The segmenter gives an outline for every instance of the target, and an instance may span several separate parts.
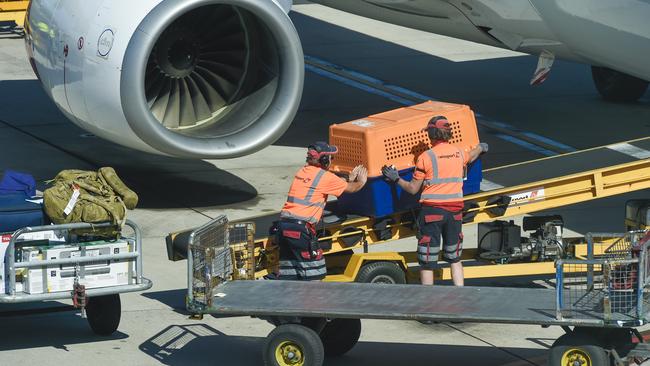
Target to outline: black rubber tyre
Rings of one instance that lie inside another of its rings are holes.
[[[358,274],[355,281],[362,283],[373,283],[396,284],[405,284],[406,282],[405,274],[401,267],[394,262],[382,261],[377,261],[373,262],[370,262],[363,265]]]
[[[360,319],[334,319],[329,322],[326,325],[320,333],[320,338],[323,344],[326,357],[334,357],[343,355],[352,349],[358,342],[361,332],[361,323]]]
[[[583,366],[610,366],[610,360],[604,349],[598,345],[598,341],[594,338],[583,334],[569,333],[558,338],[549,351],[548,366],[572,366],[576,364]]]
[[[608,68],[592,66],[592,76],[597,90],[605,100],[616,102],[632,102],[638,100],[646,92],[649,82]]]
[[[265,366],[322,366],[324,359],[324,351],[323,344],[318,335],[315,331],[305,326],[297,324],[285,324],[277,327],[267,336],[264,346],[263,357]]]
[[[112,295],[108,295],[89,298],[86,310],[88,323],[95,334],[103,336],[108,336],[114,333],[118,328],[121,318],[121,302],[118,294],[114,294]]]

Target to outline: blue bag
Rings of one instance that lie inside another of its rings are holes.
[[[36,184],[34,178],[30,174],[22,173],[11,170],[6,170],[0,183],[0,195],[9,194],[22,193],[28,197],[32,197],[36,195]]]
[[[0,195],[0,233],[7,232],[12,232],[21,228],[29,226],[38,226],[46,224],[45,218],[41,204],[26,201],[26,197],[21,193],[14,193],[12,194],[4,194]]]

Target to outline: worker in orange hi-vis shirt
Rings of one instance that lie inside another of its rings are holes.
[[[410,182],[401,179],[395,168],[384,166],[381,171],[387,179],[397,184],[405,191],[414,195],[421,192],[420,200],[421,208],[418,220],[418,259],[420,266],[421,283],[425,285],[433,285],[434,280],[433,271],[437,267],[441,238],[443,246],[443,259],[450,264],[453,282],[457,286],[464,286],[464,276],[462,264],[460,260],[462,251],[462,211],[464,204],[462,191],[465,166],[477,159],[479,155],[488,151],[488,144],[481,143],[466,153],[448,142],[453,137],[449,121],[443,116],[436,116],[429,121],[426,128],[432,147],[418,157],[413,178]]]
[[[280,220],[270,230],[276,235],[280,251],[278,280],[322,280],[326,274],[326,268],[323,253],[319,246],[316,236],[315,225],[320,221],[329,194],[338,197],[344,193],[353,193],[362,189],[367,180],[367,169],[362,166],[355,167],[349,176],[347,181],[328,171],[334,154],[338,151],[336,147],[323,142],[317,142],[308,147],[306,163],[296,174],[290,187],[287,200],[280,214]]]

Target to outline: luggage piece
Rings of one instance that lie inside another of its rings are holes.
[[[34,178],[29,174],[17,172],[12,170],[6,170],[3,175],[2,180],[0,180],[0,195],[8,194],[21,193],[27,197],[31,197],[35,196],[36,192],[35,190],[36,186]]]
[[[6,195],[0,195],[0,232],[12,232],[24,227],[31,226],[39,226],[45,224],[45,220],[42,205],[26,201],[25,196],[21,193]]]
[[[347,174],[360,163],[368,168],[368,182],[360,192],[342,195],[337,202],[342,212],[377,217],[389,215],[393,213],[418,207],[418,197],[402,192],[401,188],[386,183],[381,174],[381,166],[386,165],[394,165],[404,179],[410,180],[419,155],[431,147],[428,136],[424,129],[431,118],[437,115],[444,115],[449,119],[454,136],[449,142],[467,153],[480,142],[474,114],[468,106],[456,104],[430,101],[421,104],[384,112],[346,123],[331,125],[329,132],[329,143],[338,147],[339,151],[332,162],[330,170],[335,173]],[[480,184],[482,180],[482,168],[480,159],[469,165],[463,187],[464,196],[480,191]]]
[[[339,212],[364,216],[379,217],[390,215],[396,212],[405,211],[419,207],[419,195],[412,195],[403,191],[398,185],[386,182],[384,176],[376,176],[374,177],[369,177],[365,187],[360,191],[350,194],[345,194],[338,198],[338,206]],[[482,176],[482,170],[481,159],[479,158],[468,166],[467,178],[464,180],[463,191],[464,196],[476,193],[480,191],[480,183]],[[410,181],[413,175],[414,169],[408,168],[399,171],[400,177],[406,180]]]
[[[75,170],[66,170],[59,172],[52,182],[52,186],[44,191],[45,214],[56,224],[63,224],[80,222],[93,223],[112,222],[117,229],[93,230],[76,230],[75,234],[80,235],[103,236],[116,236],[124,222],[127,208],[134,208],[138,200],[137,195],[125,186],[112,168],[101,168],[99,172]]]
[[[121,197],[127,209],[131,210],[136,208],[138,202],[138,198],[137,194],[126,186],[118,176],[114,169],[111,167],[104,167],[99,169],[99,172],[101,175],[115,192],[115,194]]]

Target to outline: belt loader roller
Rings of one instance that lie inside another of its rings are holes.
[[[635,140],[498,168],[484,170],[484,179],[509,186],[465,197],[464,224],[485,223],[639,190],[650,188],[650,161],[619,152],[618,145],[630,145],[638,149],[650,149],[650,138]],[[368,253],[368,246],[415,236],[415,228],[413,223],[414,211],[402,212],[380,218],[351,215],[338,212],[336,202],[329,202],[326,208],[326,213],[318,227],[321,244],[326,254],[329,275],[326,280],[343,282],[360,281],[371,281],[376,278],[369,272],[385,274],[381,278],[390,282],[403,283],[410,263],[416,263],[415,253],[378,252]],[[465,266],[465,278],[473,278],[554,273],[553,256],[541,261],[522,258],[525,262],[508,264]],[[278,260],[266,232],[274,220],[278,220],[279,212],[241,220],[254,222],[256,227],[255,235],[256,277],[263,277]],[[190,231],[170,234],[167,238],[168,256],[170,260],[185,259]],[[575,257],[585,257],[587,253],[583,238],[571,239],[563,238],[562,256]],[[463,260],[479,258],[479,250],[466,249],[463,253]],[[450,274],[447,268],[436,271],[437,278],[449,279]],[[523,177],[532,177],[532,182],[521,182]],[[610,242],[604,238],[601,245],[605,246]],[[361,250],[365,253],[352,253],[353,249]]]

